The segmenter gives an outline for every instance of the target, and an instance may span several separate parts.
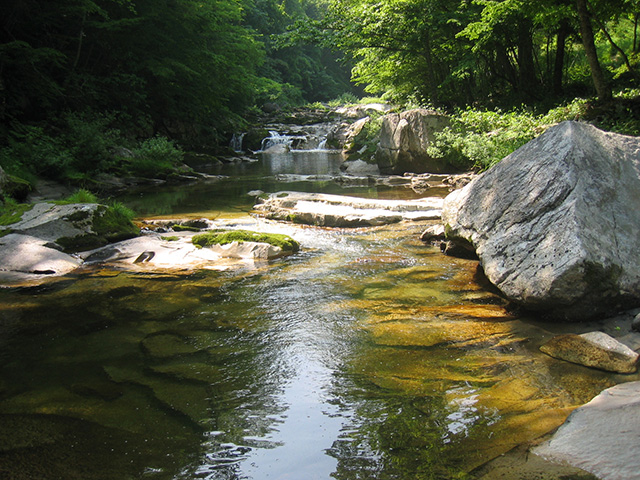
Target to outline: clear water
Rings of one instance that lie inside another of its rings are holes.
[[[344,190],[331,182],[277,183],[275,173],[326,174],[336,170],[341,159],[325,152],[286,155],[218,172],[229,177],[203,184],[130,193],[122,199],[145,216],[205,216],[247,223],[254,228],[289,233],[302,243],[301,253],[272,263],[225,272],[139,273],[89,268],[40,287],[0,290],[0,478],[17,479],[438,479],[461,478],[487,461],[560,425],[570,410],[618,380],[608,374],[551,360],[537,350],[550,334],[544,325],[508,315],[502,299],[484,286],[473,261],[448,258],[417,240],[424,224],[406,224],[355,230],[326,229],[271,223],[248,216],[254,200],[245,193],[258,188],[267,191],[294,189],[386,197],[415,196],[413,191],[361,187]]]

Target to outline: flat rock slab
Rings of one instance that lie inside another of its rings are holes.
[[[533,449],[534,453],[548,460],[577,467],[591,473],[604,480],[640,480],[640,457],[636,448],[640,443],[640,382],[630,382],[607,389],[588,403],[574,411],[549,441]]]
[[[53,275],[62,275],[70,272],[77,268],[82,262],[79,258],[62,252],[50,246],[50,242],[27,235],[15,234],[10,234],[0,238],[0,284],[12,284]]]
[[[211,247],[199,248],[192,244],[190,235],[183,236],[173,241],[165,240],[161,236],[149,235],[120,242],[87,252],[82,253],[81,256],[87,264],[98,264],[135,267],[180,268],[227,268],[230,262],[222,261],[226,259],[245,261],[264,261],[283,256],[283,249],[268,244],[255,242],[235,242],[224,245],[215,245]]]
[[[415,200],[385,200],[312,193],[286,192],[271,193],[266,199],[259,199],[259,204],[254,207],[257,213],[271,219],[289,221],[297,223],[330,227],[353,227],[374,226],[395,223],[405,220],[431,220],[440,218],[443,202],[443,198],[431,197]]]
[[[581,335],[569,334],[556,336],[540,347],[541,351],[553,357],[574,363],[618,373],[634,373],[637,369],[638,354],[625,345],[603,332],[590,332]]]

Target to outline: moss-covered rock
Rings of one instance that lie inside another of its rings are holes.
[[[201,247],[208,247],[214,245],[223,245],[235,242],[241,243],[245,242],[266,243],[280,248],[284,251],[294,253],[299,251],[299,243],[292,238],[284,234],[264,233],[245,230],[216,230],[211,232],[195,235],[192,240],[192,243]]]
[[[98,204],[68,204],[58,205],[47,203],[39,203],[32,206],[17,205],[15,208],[5,209],[5,215],[0,219],[0,223],[10,225],[13,232],[31,236],[60,245],[68,252],[76,252],[99,247],[114,242],[138,236],[139,230],[121,209]]]

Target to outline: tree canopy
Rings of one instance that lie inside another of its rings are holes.
[[[198,129],[212,129],[211,134],[228,129],[247,108],[265,101],[297,102],[327,100],[349,89],[348,73],[337,63],[334,54],[315,46],[293,46],[280,48],[273,39],[296,20],[319,13],[315,3],[303,0],[59,0],[5,0],[0,7],[1,28],[0,33],[0,119],[4,127],[14,121],[35,121],[61,115],[63,111],[89,110],[117,112],[120,117],[131,119],[137,128],[145,128],[150,132],[167,131],[182,135],[199,133]]]
[[[560,1],[542,0],[333,0],[323,21],[316,23],[316,37],[346,54],[355,62],[354,79],[372,93],[382,93],[394,99],[436,104],[470,104],[475,102],[532,103],[549,98],[549,91],[559,95],[565,92],[590,94],[594,89],[602,99],[610,98],[612,84],[637,86],[638,41],[637,30],[640,7],[638,0],[564,0]],[[309,28],[301,34],[309,36]]]

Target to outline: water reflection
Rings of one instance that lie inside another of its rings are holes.
[[[343,479],[454,479],[492,458],[559,425],[571,409],[613,383],[611,375],[550,360],[536,350],[548,333],[541,327],[508,315],[500,297],[483,289],[476,280],[476,262],[443,257],[437,249],[426,247],[418,241],[421,225],[406,224],[355,230],[321,229],[244,218],[254,228],[291,234],[304,247],[298,255],[256,268],[224,272],[200,271],[189,274],[138,274],[92,268],[41,289],[0,290],[0,475],[7,478],[158,479],[332,478]],[[249,184],[229,181],[223,189],[200,186],[177,200],[183,209],[201,207],[196,213],[246,207],[251,201],[242,197]]]

